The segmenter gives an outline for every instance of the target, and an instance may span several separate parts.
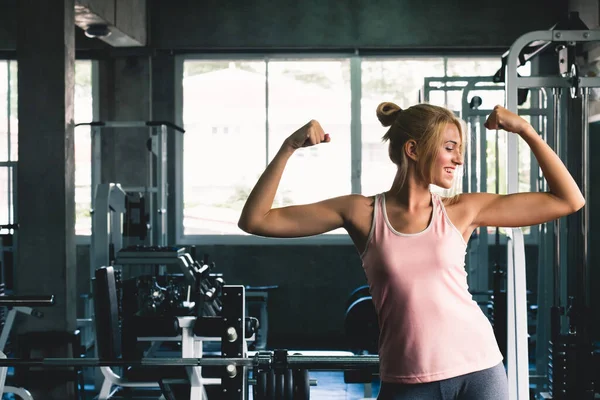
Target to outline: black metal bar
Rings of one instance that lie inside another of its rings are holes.
[[[179,366],[193,367],[198,366],[223,366],[232,365],[252,366],[255,361],[251,358],[149,358],[134,360],[89,358],[47,358],[25,359],[14,359],[10,358],[0,359],[0,367],[20,366],[27,367],[46,367],[50,368],[59,367],[63,368],[68,366],[77,367],[98,367],[102,366],[117,367],[136,367]]]
[[[146,358],[135,360],[89,358],[40,358],[24,359],[10,358],[0,359],[0,367],[18,366],[37,367],[46,367],[50,368],[71,366],[76,367],[93,367],[108,366],[112,367],[177,366],[208,366],[225,367],[231,365],[241,367],[252,367],[258,364],[260,360],[256,357],[236,358]],[[288,355],[288,363],[290,367],[313,370],[335,370],[369,368],[379,367],[379,356],[318,356]]]
[[[185,129],[171,122],[165,121],[145,121],[145,125],[149,127],[165,126],[171,128],[185,134]],[[94,121],[90,122],[79,123],[75,124],[75,127],[83,126],[102,127],[106,126],[106,122],[102,121]]]
[[[372,368],[377,368],[379,365],[379,357],[374,355],[356,356],[314,356],[292,355],[288,355],[288,364],[294,368],[300,369],[317,370],[342,370],[349,369]]]
[[[145,125],[153,127],[158,126],[163,126],[169,127],[182,133],[185,133],[185,130],[181,127],[171,122],[165,121],[147,121]]]
[[[99,121],[91,121],[93,122],[82,123],[78,123],[73,127],[84,126],[104,126],[106,125],[105,122]]]
[[[54,295],[50,295],[48,296],[0,296],[0,306],[4,306],[13,307],[17,306],[28,307],[40,307],[51,306],[55,304]]]
[[[244,328],[244,314],[245,306],[244,301],[245,295],[243,286],[231,286],[227,285],[222,288],[223,292],[221,297],[222,301],[222,316],[224,324],[221,334],[221,354],[225,357],[240,357],[244,354],[243,345],[245,339]],[[244,373],[243,366],[238,365],[227,368],[222,374],[222,399],[227,400],[243,400],[243,393],[237,391],[236,389],[245,385],[246,376]]]

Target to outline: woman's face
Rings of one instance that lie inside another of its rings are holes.
[[[433,176],[433,180],[431,183],[442,188],[447,189],[451,188],[453,184],[457,167],[462,165],[463,161],[461,151],[461,135],[456,125],[452,123],[448,123],[442,133],[443,138],[440,151],[439,152],[434,167]]]

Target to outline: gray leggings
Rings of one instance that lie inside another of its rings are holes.
[[[508,385],[506,372],[502,363],[498,365],[488,369],[467,374],[444,380],[434,382],[419,384],[401,384],[382,382],[380,391],[377,400],[508,400]]]

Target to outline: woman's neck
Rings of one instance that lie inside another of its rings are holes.
[[[404,185],[400,186],[395,182],[386,194],[386,198],[395,200],[393,201],[403,206],[409,211],[430,207],[431,203],[431,192],[428,184],[425,183],[416,179],[413,174],[408,173]]]

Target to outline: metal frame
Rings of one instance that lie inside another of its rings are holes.
[[[166,246],[168,242],[167,199],[167,164],[168,160],[167,151],[167,124],[161,124],[153,127],[148,121],[103,121],[79,124],[75,126],[86,125],[91,125],[92,145],[91,188],[93,192],[102,181],[101,172],[102,159],[101,154],[101,129],[106,128],[149,128],[151,133],[150,138],[152,142],[152,153],[158,157],[155,169],[152,157],[148,157],[148,172],[147,185],[136,187],[121,187],[125,191],[142,191],[151,196],[148,196],[150,214],[149,223],[151,227],[150,245]],[[96,208],[92,197],[92,209]],[[156,202],[152,195],[156,194]],[[92,227],[92,237],[94,232]]]
[[[17,315],[20,312],[26,315],[37,315],[38,311],[31,307],[18,306],[16,307],[12,307],[8,313],[0,337],[0,359],[6,359],[5,348]],[[21,387],[6,385],[6,379],[8,368],[0,368],[0,398],[5,394],[13,394],[19,396],[20,399],[33,400],[33,397],[27,389]]]
[[[18,313],[33,316],[39,318],[43,317],[43,312],[34,307],[42,307],[54,304],[54,298],[52,297],[51,301],[43,300],[38,301],[32,298],[25,298],[21,296],[20,300],[11,299],[7,299],[2,306],[9,308],[0,336],[0,359],[7,359],[5,348],[13,327]],[[0,367],[0,398],[4,394],[13,394],[22,399],[29,400],[34,400],[31,394],[26,388],[6,385],[6,379],[8,368],[4,367]]]
[[[522,231],[518,229],[508,229],[507,260],[507,369],[509,388],[509,400],[529,400],[529,373],[527,319],[526,274],[525,245]]]
[[[585,31],[536,31],[525,34],[516,40],[509,50],[506,69],[506,108],[511,111],[518,112],[518,104],[517,97],[519,88],[533,88],[546,87],[569,88],[572,86],[567,78],[559,77],[517,77],[517,68],[519,65],[519,55],[521,51],[531,43],[536,41],[571,42],[585,42],[600,41],[600,30],[596,31],[587,30]],[[518,189],[518,160],[514,160],[518,147],[518,137],[509,134],[508,141],[508,193],[515,193]],[[579,87],[599,87],[598,78],[594,77],[581,77],[579,80]]]
[[[504,85],[493,84],[493,77],[438,77],[426,78],[424,88],[424,100],[429,102],[430,92],[435,91],[462,91],[460,116],[467,125],[468,133],[473,130],[473,123],[478,124],[476,128],[481,132],[485,132],[484,122],[486,117],[493,111],[484,109],[471,109],[469,98],[472,91],[505,91]],[[482,265],[489,265],[489,246],[494,243],[494,236],[488,234],[487,229],[480,229],[479,236],[470,240],[468,259],[475,263],[475,268],[469,268],[470,286],[473,290],[487,290],[489,286],[489,268],[481,268]],[[468,138],[466,156],[472,158],[477,163],[469,162],[465,163],[465,172],[463,178],[463,186],[482,192],[487,192],[487,180],[478,178],[487,176],[487,159],[478,155],[486,154],[487,140],[482,138],[472,148],[471,141],[475,138]],[[545,117],[545,122],[550,118],[550,112],[548,108],[541,108],[533,101],[532,108],[520,110],[520,115],[539,116]],[[536,184],[537,162],[532,158],[530,175],[532,191]],[[538,237],[537,231],[532,229],[530,234],[524,235],[524,242],[537,243]],[[511,240],[508,236],[500,236],[500,244],[507,244]],[[461,83],[465,84],[449,86],[448,82]]]
[[[448,92],[449,91],[458,91],[462,92],[462,105],[461,110],[453,110],[460,112],[460,117],[468,124],[471,117],[486,117],[493,111],[482,109],[472,110],[469,105],[469,101],[468,96],[470,91],[504,91],[505,85],[493,84],[493,77],[483,76],[473,76],[471,77],[431,77],[425,79],[424,90],[424,101],[429,102],[431,92],[438,91]],[[540,107],[534,103],[531,108],[519,110],[519,115],[526,116],[536,117],[543,116],[550,120],[551,114],[549,108]],[[530,178],[533,191],[537,177],[537,162],[532,158]],[[535,230],[531,230],[531,233],[524,235],[526,244],[537,244],[538,239],[538,235]],[[480,175],[487,175],[487,164],[481,160],[477,160],[479,163],[478,167],[482,171]],[[462,86],[448,86],[448,82],[461,83],[465,84]],[[487,182],[484,181],[480,191],[487,191]],[[485,142],[482,142],[480,152],[485,154]],[[467,171],[465,171],[464,180],[464,185],[467,185],[468,179]],[[502,236],[500,242],[505,245],[507,240],[505,236]],[[490,244],[494,242],[492,237],[486,234]],[[480,122],[480,129],[485,129],[483,123],[485,119]],[[550,94],[544,93],[549,101]],[[439,83],[439,86],[435,86],[434,83]],[[533,122],[534,128],[536,127],[535,122]],[[477,84],[486,84],[480,86]],[[466,164],[467,169],[470,166]]]
[[[93,277],[96,269],[105,266],[111,265],[109,251],[109,247],[112,242],[115,254],[120,250],[123,244],[122,239],[122,226],[123,214],[125,211],[125,198],[126,194],[118,184],[108,183],[110,184],[100,184],[96,186],[94,195],[92,199],[94,206],[92,210],[92,231],[90,249],[90,276]],[[84,316],[79,322],[81,326],[82,338],[82,343],[87,347],[91,346],[95,340],[95,334],[92,322],[94,317],[94,311],[93,298],[88,298],[84,306]],[[90,279],[90,284],[89,293],[92,293],[92,282]]]
[[[528,399],[529,376],[523,372],[528,370],[527,325],[527,315],[525,285],[525,259],[522,264],[512,261],[509,270],[509,278],[507,290],[510,305],[508,309],[509,317],[509,334],[508,349],[509,367],[508,371],[511,393],[511,400],[516,399],[521,400]],[[547,87],[558,88],[569,88],[573,86],[568,77],[547,76],[543,77],[517,77],[517,68],[519,64],[519,55],[531,42],[567,42],[571,43],[600,41],[600,30],[568,31],[551,30],[530,32],[518,38],[510,48],[506,66],[506,108],[514,113],[518,112],[518,89]],[[508,154],[507,173],[508,193],[514,193],[518,191],[518,137],[514,135],[508,135]],[[513,239],[517,239],[509,251],[509,259],[515,260],[519,258],[519,237],[523,233],[518,229],[513,229],[511,234]],[[584,88],[584,96],[587,92],[587,88],[600,86],[600,78],[579,77],[577,82],[579,87]],[[584,194],[587,195],[589,188],[589,175],[584,172],[582,185]],[[588,249],[588,233],[584,231],[584,251]],[[583,172],[588,170],[586,153],[582,162]],[[587,139],[584,139],[584,151],[589,151]],[[584,254],[583,263],[588,264],[588,254]],[[588,136],[584,128],[588,126],[585,120],[583,135]],[[585,111],[582,118],[586,118],[587,113]]]
[[[123,244],[122,237],[122,217],[125,210],[125,198],[126,194],[119,184],[110,183],[106,184],[100,184],[95,187],[94,204],[94,208],[92,212],[92,239],[90,251],[90,276],[94,276],[95,270],[103,266],[110,266],[112,260],[109,259],[109,245],[113,245],[115,254],[121,249]]]

